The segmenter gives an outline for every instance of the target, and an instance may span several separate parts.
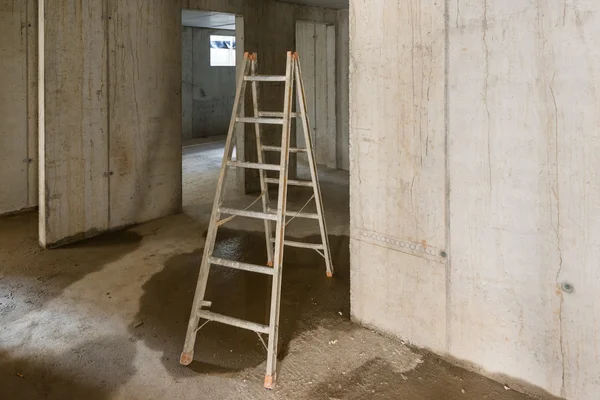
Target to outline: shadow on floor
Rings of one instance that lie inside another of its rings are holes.
[[[54,250],[42,250],[34,236],[30,236],[30,231],[34,226],[29,223],[37,219],[37,213],[26,213],[15,217],[3,218],[0,222],[0,242],[4,244],[0,252],[0,262],[2,266],[2,274],[0,278],[0,317],[3,323],[9,323],[31,311],[38,309],[52,299],[60,295],[65,288],[82,279],[88,274],[99,271],[106,265],[119,259],[139,247],[142,237],[135,232],[125,231],[109,233]]]
[[[531,397],[510,389],[502,384],[451,364],[432,354],[424,353],[422,362],[416,369],[402,373],[394,369],[393,365],[380,358],[373,358],[367,361],[357,368],[343,375],[338,374],[327,377],[314,387],[308,398],[318,400],[355,399],[366,399],[424,400],[441,399],[445,400],[531,400]]]
[[[138,248],[143,237],[131,231],[110,233],[54,250],[41,250],[37,241],[37,213],[33,212],[0,219],[0,300],[0,329],[22,324],[28,326],[22,329],[23,348],[9,352],[0,344],[0,399],[76,399],[101,400],[110,398],[111,393],[130,378],[135,372],[132,364],[135,353],[134,344],[123,336],[105,337],[82,343],[57,355],[52,354],[52,350],[35,351],[35,339],[45,343],[45,333],[50,339],[55,332],[45,331],[48,320],[62,318],[58,315],[53,316],[43,311],[46,304],[59,296],[70,286]],[[28,356],[22,359],[14,355],[26,350]],[[42,337],[31,332],[45,332]]]
[[[117,388],[127,382],[135,374],[135,369],[132,364],[135,354],[134,344],[128,341],[126,337],[102,337],[90,342],[83,343],[55,357],[49,356],[45,353],[26,359],[12,358],[0,350],[0,398],[5,399],[34,400],[42,399],[47,400],[81,399],[92,400],[109,400]]]
[[[140,300],[140,309],[135,320],[144,323],[136,328],[132,327],[132,334],[143,341],[151,349],[163,352],[162,361],[169,373],[180,376],[188,376],[197,373],[226,374],[258,365],[266,360],[266,353],[255,332],[212,322],[198,332],[195,351],[195,360],[187,369],[178,363],[184,340],[202,254],[202,248],[194,252],[175,256],[166,262],[164,268],[143,285],[144,294]],[[350,306],[349,295],[349,239],[345,236],[330,236],[333,262],[336,269],[334,278],[326,278],[324,259],[313,250],[290,248],[285,249],[279,341],[279,359],[285,358],[291,340],[303,331],[313,329],[320,325],[332,330],[339,326],[348,329],[348,324],[338,324],[341,318],[339,313],[348,318]],[[212,301],[211,311],[261,323],[268,324],[271,278],[263,275],[212,266],[205,299]],[[265,234],[219,229],[214,255],[229,259],[262,265],[266,264]],[[310,242],[320,242],[319,236],[292,239]]]

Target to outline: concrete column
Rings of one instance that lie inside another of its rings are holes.
[[[65,12],[64,3],[58,0],[47,0],[43,2],[45,9],[41,12],[44,17],[42,54],[44,70],[44,85],[39,85],[44,97],[40,131],[41,172],[40,179],[41,204],[40,209],[40,242],[45,246],[53,246],[91,236],[108,229],[108,185],[109,175],[108,152],[108,106],[107,63],[108,52],[106,43],[107,27],[106,3],[88,0],[75,3],[69,12]]]
[[[445,104],[445,44],[444,3],[435,1],[407,0],[398,2],[385,2],[377,8],[367,1],[352,1],[350,12],[350,142],[351,287],[352,316],[357,321],[405,338],[417,345],[445,353],[447,347],[446,324],[446,260],[443,255],[446,251]]]
[[[362,0],[350,1],[350,73],[352,314],[354,319],[455,358],[527,391],[541,390],[570,399],[591,400],[600,392],[599,337],[595,332],[600,320],[598,260],[600,253],[600,178],[598,96],[600,55],[595,45],[600,39],[600,3],[575,1],[547,2],[490,0],[464,0],[442,3],[432,0],[407,0],[377,8]]]

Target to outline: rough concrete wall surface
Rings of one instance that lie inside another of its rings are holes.
[[[337,168],[347,170],[349,169],[349,10],[338,10],[337,15],[337,29],[336,56],[337,72],[336,70],[337,98],[337,138],[336,142],[337,150]]]
[[[182,72],[183,70],[182,87],[183,126],[182,139],[188,139],[219,135],[225,135],[228,129],[235,95],[236,73],[236,67],[210,67],[210,35],[218,35],[235,36],[235,31],[197,28],[191,27],[183,27],[182,45],[183,53]]]
[[[178,212],[181,207],[181,18],[180,10],[175,8],[172,1],[151,1],[124,2],[118,1],[111,2],[109,26],[110,70],[110,167],[112,172],[110,184],[110,228],[134,224]]]
[[[548,2],[490,1],[485,2],[461,1],[460,8],[450,7],[449,121],[450,145],[449,151],[450,197],[451,300],[450,353],[474,361],[489,370],[499,370],[537,384],[555,394],[574,399],[597,399],[600,392],[599,335],[600,307],[598,303],[600,240],[600,151],[598,78],[600,59],[597,43],[600,38],[600,6],[597,2],[559,1]],[[572,293],[560,289],[565,282],[575,287]],[[468,99],[479,98],[467,107]]]
[[[210,35],[235,36],[235,31],[194,28],[187,28],[193,31],[192,55],[193,59],[193,128],[192,137],[196,138],[227,134],[236,91],[236,68],[232,66],[210,66]]]
[[[350,124],[351,262],[351,299],[353,317],[358,321],[410,339],[413,343],[440,351],[446,350],[446,260],[440,255],[446,244],[445,226],[444,75],[444,6],[441,1],[414,1],[387,2],[381,7],[373,7],[367,1],[353,1],[350,11]]]
[[[600,54],[595,44],[600,40],[600,5],[595,2],[559,1],[545,2],[496,0],[447,2],[446,6],[426,0],[412,0],[376,9],[364,1],[351,1],[351,110],[352,304],[354,318],[456,358],[497,377],[537,386],[563,398],[580,400],[597,399],[600,392],[599,335],[600,306],[597,302],[600,276],[596,261],[600,256],[600,140],[597,115]],[[415,183],[387,157],[386,150],[394,153],[405,170],[439,169],[446,179],[426,179],[423,186],[416,186],[423,173],[416,174]],[[426,240],[420,257],[407,257],[395,248]],[[400,301],[415,302],[411,297],[416,296],[423,312],[417,316]],[[431,245],[449,256],[432,262],[427,252]],[[405,226],[389,227],[396,209],[409,211],[399,219]],[[439,213],[441,230],[424,230]],[[390,100],[399,117],[386,115],[385,102]],[[394,73],[382,73],[385,64],[392,61]],[[406,230],[416,219],[418,236]],[[385,165],[392,166],[383,179],[379,178]],[[378,21],[384,21],[380,29],[372,29]],[[432,193],[443,194],[432,203]],[[418,213],[424,204],[430,213]],[[429,137],[424,144],[414,137]],[[380,209],[387,198],[387,209]]]
[[[193,135],[193,59],[192,55],[193,33],[193,28],[189,27],[183,27],[182,30],[182,139],[191,139]]]
[[[316,164],[325,165],[331,168],[337,168],[337,139],[336,116],[337,111],[336,98],[336,78],[335,47],[336,43],[335,26],[305,21],[296,21],[296,49],[299,53],[305,91],[310,127],[311,139],[315,154]],[[301,120],[297,120],[295,125],[298,133],[296,145],[302,148],[306,146]],[[299,155],[300,159],[306,160],[306,155]]]
[[[107,63],[106,28],[102,4],[92,1],[73,2],[66,13],[63,0],[46,0],[45,5],[45,110],[44,143],[44,172],[41,187],[45,205],[41,218],[40,241],[48,245],[78,237],[90,236],[108,228],[108,156]]]
[[[37,205],[37,162],[36,93],[36,71],[37,31],[35,2],[31,0],[19,2],[4,0],[0,2],[0,95],[0,214],[16,211]]]

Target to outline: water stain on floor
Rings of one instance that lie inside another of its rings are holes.
[[[256,333],[213,322],[209,323],[198,332],[195,351],[195,360],[188,369],[181,367],[178,362],[184,341],[202,255],[202,248],[192,253],[177,255],[167,261],[162,271],[156,274],[143,285],[144,293],[140,301],[140,310],[135,319],[144,322],[140,327],[131,329],[133,334],[151,348],[163,352],[162,361],[168,371],[174,375],[187,376],[192,372],[221,374],[234,372],[259,365],[266,359],[266,352]],[[336,269],[334,278],[326,278],[324,260],[315,250],[291,248],[286,247],[284,257],[278,358],[285,359],[290,341],[303,331],[313,329],[318,325],[333,329],[349,329],[347,324],[340,325],[335,322],[340,320],[340,313],[348,318],[350,306],[349,295],[349,240],[347,236],[329,236],[333,262]],[[212,302],[211,310],[218,313],[266,324],[268,320],[270,303],[271,277],[254,273],[213,266],[209,277],[205,299]],[[262,265],[266,264],[266,250],[264,234],[220,229],[215,243],[215,255],[227,259]],[[308,242],[319,242],[320,236],[291,239]]]

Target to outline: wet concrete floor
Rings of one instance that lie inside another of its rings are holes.
[[[349,321],[349,261],[347,236],[330,236],[336,274],[333,279],[325,278],[323,259],[314,251],[293,248],[286,251],[281,318],[280,382],[275,392],[267,392],[261,386],[264,370],[265,352],[255,333],[211,322],[198,333],[195,360],[189,368],[177,363],[186,329],[202,248],[185,251],[164,251],[165,242],[182,239],[181,235],[174,234],[182,222],[195,225],[183,216],[172,217],[124,232],[109,234],[58,250],[42,251],[33,240],[34,214],[1,219],[0,227],[1,249],[0,312],[3,323],[0,332],[0,398],[19,399],[205,398],[392,399],[524,399],[528,398],[495,382],[453,366],[429,354],[411,349],[400,342],[359,327]],[[210,274],[207,295],[215,311],[260,322],[267,322],[270,277],[215,267]],[[221,256],[247,262],[264,263],[264,236],[257,233],[221,229],[217,241],[217,253]],[[120,269],[142,270],[159,258],[162,264],[155,272],[124,282],[113,276],[108,290],[92,277],[116,262]],[[161,362],[149,366],[135,361],[141,352]],[[169,397],[171,385],[184,390],[172,390],[178,397]],[[318,235],[298,239],[316,242]],[[135,312],[122,312],[135,305]]]

